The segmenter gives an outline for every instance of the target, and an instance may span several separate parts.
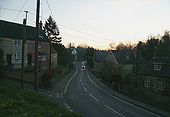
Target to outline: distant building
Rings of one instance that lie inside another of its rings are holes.
[[[108,51],[96,51],[94,55],[94,72],[97,76],[98,75],[101,73],[104,63],[105,65],[107,54],[108,56]]]
[[[51,66],[53,69],[57,67],[58,63],[58,54],[56,50],[52,47],[51,60]]]
[[[74,61],[77,61],[77,52],[75,48],[70,49],[73,50],[71,52],[74,57]]]

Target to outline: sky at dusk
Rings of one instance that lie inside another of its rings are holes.
[[[153,34],[156,35],[159,33],[162,35],[165,30],[170,30],[170,0],[48,0],[48,4],[46,0],[41,0],[41,19],[44,23],[46,19],[47,19],[49,15],[53,15],[52,16],[58,25],[62,38],[62,43],[66,45],[71,42],[77,45],[82,44],[86,44],[93,47],[103,49],[109,47],[109,43],[117,43],[121,42],[136,43],[140,40],[144,41],[148,36]],[[9,21],[13,22],[22,23],[22,21],[25,16],[24,10],[29,10],[28,17],[28,25],[35,26],[35,18],[36,0],[0,0],[0,19]],[[49,3],[50,8],[47,7]],[[51,14],[50,10],[51,8],[52,14]],[[20,12],[17,10],[23,10]]]

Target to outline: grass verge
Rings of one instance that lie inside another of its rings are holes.
[[[12,86],[8,86],[0,82],[0,117],[80,117],[80,116],[67,110],[63,108],[58,106],[58,105],[51,102],[44,97],[36,93],[29,91],[25,90],[21,90],[16,88]]]

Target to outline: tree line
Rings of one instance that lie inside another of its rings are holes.
[[[137,44],[121,43],[118,44],[115,48],[116,50],[121,51],[136,51],[136,53],[138,49],[139,53],[139,54],[143,56],[146,62],[150,60],[153,56],[166,57],[170,57],[170,36],[169,31],[165,31],[164,35],[162,36],[158,35],[160,36],[149,36],[146,41],[146,42],[139,41]]]

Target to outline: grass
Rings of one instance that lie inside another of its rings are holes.
[[[22,90],[15,88],[12,86],[8,86],[0,82],[0,117],[80,117],[80,116],[67,110],[63,108],[58,106],[58,105],[51,102],[44,97],[36,93],[30,91]]]

